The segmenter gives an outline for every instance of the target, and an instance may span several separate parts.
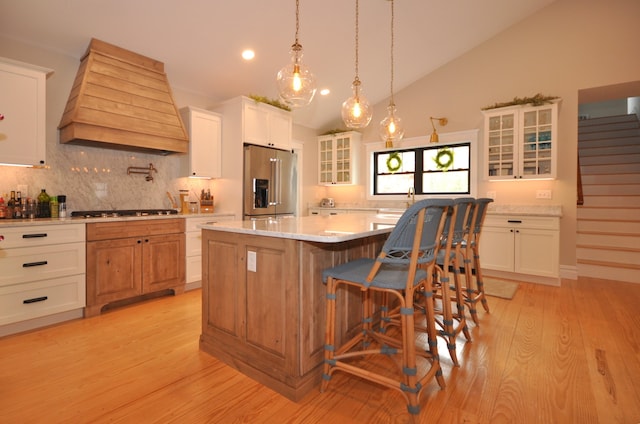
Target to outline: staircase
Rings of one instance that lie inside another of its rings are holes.
[[[579,276],[588,276],[606,279],[640,283],[640,124],[636,114],[579,120],[578,150],[584,200],[583,205],[579,205],[577,211],[577,270]]]

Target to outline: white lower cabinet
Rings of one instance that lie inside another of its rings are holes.
[[[0,326],[12,324],[32,319],[74,310],[82,310],[86,303],[86,293],[85,272],[86,268],[85,249],[85,224],[61,224],[59,225],[36,225],[0,227],[0,234],[4,237],[0,251]],[[9,333],[0,330],[0,335]]]
[[[486,215],[480,239],[480,259],[483,270],[493,270],[501,272],[548,278],[540,281],[547,283],[559,283],[559,217],[521,216],[506,216]]]
[[[219,215],[186,217],[186,289],[189,290],[201,287],[202,273],[202,231],[198,226],[208,223],[235,219],[234,214],[228,214],[224,215]]]

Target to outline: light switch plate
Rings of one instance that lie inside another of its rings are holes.
[[[486,197],[491,199],[496,200],[496,191],[487,191],[486,193]]]
[[[247,254],[247,270],[252,272],[256,272],[257,270],[257,263],[256,252],[254,251],[248,251]]]

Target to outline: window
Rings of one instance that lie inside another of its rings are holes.
[[[471,144],[467,143],[410,148],[394,151],[373,152],[373,195],[391,195],[406,194],[409,188],[414,188],[416,195],[440,195],[471,194]]]

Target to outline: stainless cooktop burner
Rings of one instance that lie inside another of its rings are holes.
[[[115,217],[143,216],[168,215],[177,214],[177,210],[173,209],[135,209],[131,210],[102,210],[80,211],[72,211],[70,217],[98,218]]]

